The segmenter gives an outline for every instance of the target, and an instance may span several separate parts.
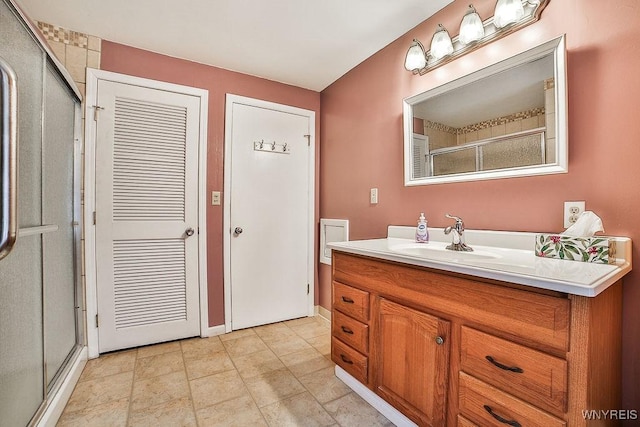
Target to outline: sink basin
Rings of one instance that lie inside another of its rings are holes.
[[[406,243],[390,245],[389,249],[402,254],[435,260],[450,261],[477,260],[494,260],[502,257],[499,254],[481,250],[475,250],[471,252],[455,251],[446,249],[447,244],[440,242],[431,242],[427,243]]]

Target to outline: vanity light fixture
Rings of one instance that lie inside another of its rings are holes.
[[[543,10],[551,0],[497,0],[494,16],[482,21],[474,7],[470,4],[462,20],[459,35],[451,39],[446,29],[440,23],[437,30],[433,36],[429,52],[425,52],[424,46],[415,38],[405,57],[405,68],[415,74],[424,75],[429,71],[482,46],[538,21]]]
[[[442,24],[438,24],[438,30],[434,34],[431,42],[431,46],[429,54],[436,61],[440,60],[440,59],[453,53],[454,51],[452,41],[447,30],[443,26]]]
[[[462,45],[467,45],[473,42],[475,42],[483,38],[485,34],[483,23],[479,15],[473,6],[474,5],[470,5],[461,23],[458,39]]]

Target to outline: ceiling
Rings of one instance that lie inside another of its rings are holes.
[[[33,19],[123,44],[317,91],[321,91],[351,69],[453,1],[447,0],[176,0],[17,0],[29,16]]]

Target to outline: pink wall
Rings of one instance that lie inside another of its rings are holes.
[[[640,3],[635,0],[621,0],[613,2],[566,0],[552,0],[537,23],[423,76],[415,76],[403,69],[404,56],[414,36],[427,45],[438,23],[442,23],[454,36],[469,2],[465,0],[456,1],[359,65],[322,92],[321,132],[322,136],[320,209],[321,217],[350,219],[350,239],[384,238],[388,224],[414,225],[420,212],[424,210],[431,226],[442,227],[450,223],[443,215],[447,212],[463,217],[468,228],[520,231],[558,231],[563,229],[562,213],[565,200],[585,200],[587,208],[601,216],[608,234],[632,237],[635,242],[634,257],[637,264],[640,238],[640,181],[638,173],[640,162],[640,121],[637,116],[640,96]],[[402,99],[474,70],[500,57],[554,38],[566,32],[568,54],[569,126],[569,174],[414,187],[403,187]],[[624,279],[623,338],[623,408],[640,410],[640,273],[637,269]],[[320,305],[330,308],[330,268],[320,265]],[[483,18],[492,15],[495,0],[475,0],[474,5]],[[369,205],[368,196],[371,187],[379,188],[379,205]]]
[[[102,41],[101,69],[141,77],[206,89],[209,93],[208,126],[207,182],[208,301],[210,326],[224,324],[223,261],[223,206],[211,206],[211,191],[223,191],[225,97],[227,93],[255,98],[311,110],[316,112],[316,141],[319,141],[320,93],[291,86],[214,67],[162,55],[107,41]],[[316,285],[316,305],[318,300],[318,289]],[[316,176],[316,184],[320,180]],[[318,152],[315,159],[319,159]]]
[[[419,134],[424,135],[424,120],[419,118],[414,117],[413,120],[413,132]]]

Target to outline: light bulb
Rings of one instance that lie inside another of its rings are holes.
[[[451,54],[454,50],[450,36],[446,29],[439,23],[439,29],[435,33],[432,39],[430,51],[430,54],[436,61],[446,56]]]
[[[498,0],[496,6],[494,14],[494,25],[499,29],[518,21],[524,16],[524,9],[521,0]]]
[[[425,67],[427,62],[426,56],[424,48],[420,42],[416,39],[414,39],[412,44],[408,50],[405,59],[405,69],[409,71],[414,71],[419,70]]]
[[[461,23],[458,39],[461,44],[465,45],[479,40],[483,38],[485,34],[483,24],[481,18],[472,5],[470,5]]]

